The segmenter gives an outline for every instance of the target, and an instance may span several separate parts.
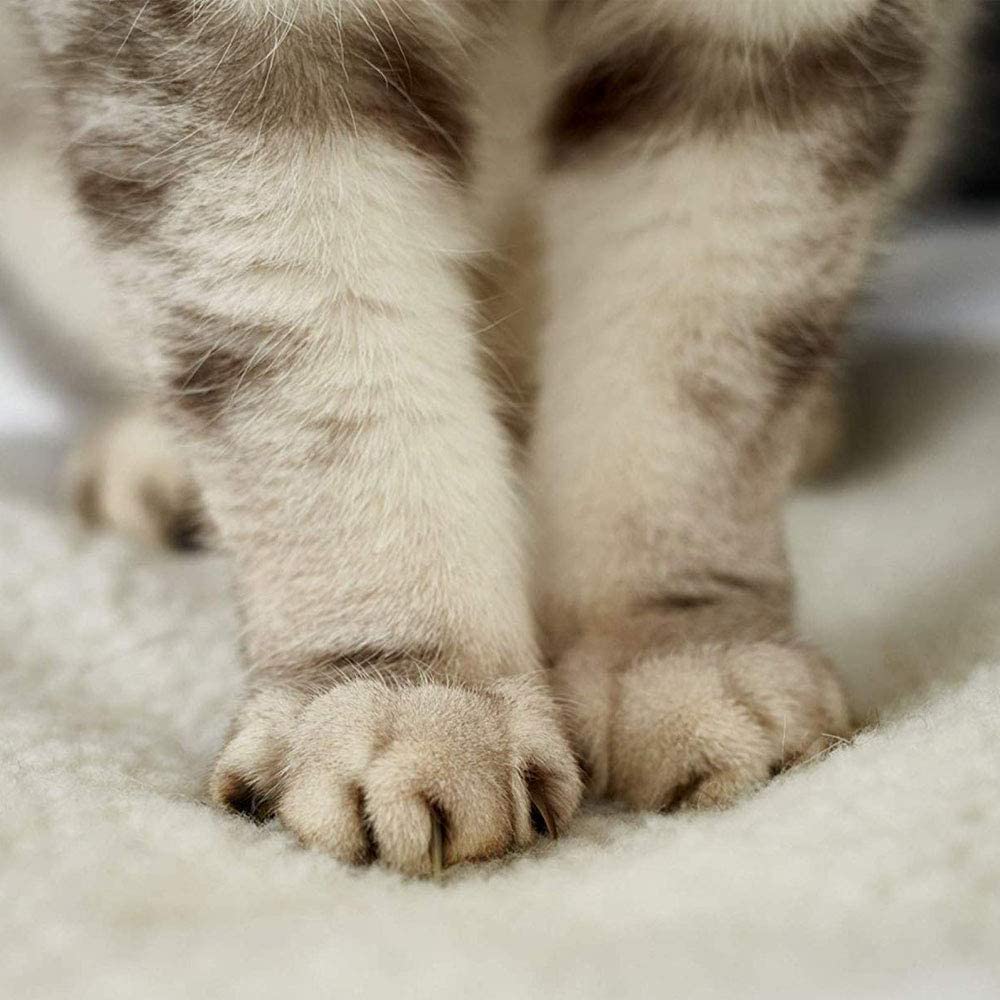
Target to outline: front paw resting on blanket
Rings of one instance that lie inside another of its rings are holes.
[[[438,873],[447,864],[493,858],[529,844],[539,829],[555,837],[577,809],[582,789],[576,762],[560,730],[549,695],[537,681],[523,676],[476,687],[363,678],[345,681],[314,697],[288,688],[262,691],[249,700],[215,769],[211,789],[216,802],[260,819],[275,815],[307,846],[317,847],[348,863],[377,861],[408,875]]]
[[[818,753],[849,732],[848,714],[839,684],[823,656],[799,644],[769,641],[679,645],[635,645],[610,634],[586,637],[558,661],[554,677],[555,689],[564,696],[575,746],[588,772],[590,793],[618,799],[635,808],[659,810],[728,806],[782,769]]]

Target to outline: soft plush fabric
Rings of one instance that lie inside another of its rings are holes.
[[[756,797],[725,814],[637,816],[591,806],[562,839],[501,863],[450,870],[441,884],[405,880],[377,868],[356,871],[301,849],[275,824],[259,828],[206,804],[202,785],[237,690],[236,625],[223,566],[213,557],[185,558],[143,551],[117,538],[87,535],[29,482],[41,460],[8,442],[0,460],[0,996],[98,998],[255,997],[602,998],[702,995],[988,997],[1000,991],[1000,305],[995,292],[996,235],[952,233],[916,237],[886,276],[857,348],[849,450],[830,482],[802,491],[789,515],[792,553],[801,575],[801,625],[842,663],[856,711],[870,726],[851,744],[780,778]],[[971,274],[977,298],[961,294]]]

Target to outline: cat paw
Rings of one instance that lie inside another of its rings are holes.
[[[656,810],[729,806],[783,769],[820,752],[850,733],[848,711],[838,682],[824,657],[800,645],[764,642],[649,650],[622,658],[614,640],[599,637],[583,641],[558,662],[553,679],[555,690],[564,704],[574,744],[587,772],[590,794],[618,799],[637,809]]]
[[[197,488],[167,428],[147,410],[134,410],[108,424],[86,442],[72,457],[69,470],[70,488],[78,516],[90,527],[108,527],[150,544],[186,551],[202,548],[205,540],[206,522]]]
[[[376,860],[407,875],[436,874],[450,864],[495,858],[529,844],[539,830],[555,837],[577,809],[583,790],[576,763],[547,692],[531,680],[518,677],[481,688],[463,688],[436,683],[394,684],[372,679],[350,680],[314,697],[285,689],[262,692],[250,700],[215,768],[210,790],[216,803],[261,820],[275,816],[307,846],[323,850],[341,861],[358,864]]]

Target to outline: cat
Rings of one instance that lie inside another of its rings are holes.
[[[206,536],[229,555],[243,626],[247,687],[210,782],[214,801],[260,820],[275,816],[304,843],[352,864],[376,860],[407,875],[498,856],[567,827],[587,790],[647,810],[724,807],[851,731],[845,695],[829,662],[796,634],[780,512],[798,469],[822,452],[845,319],[892,208],[924,173],[935,148],[974,9],[960,0],[352,0],[14,0],[29,28],[61,123],[66,176],[143,364],[147,401],[89,444],[77,460],[78,499],[86,518],[185,547]]]

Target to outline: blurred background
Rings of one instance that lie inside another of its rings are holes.
[[[942,193],[970,209],[996,207],[1000,197],[1000,4],[988,0],[984,3],[980,29],[972,39],[970,84],[957,117],[951,151],[946,158],[942,179]]]

